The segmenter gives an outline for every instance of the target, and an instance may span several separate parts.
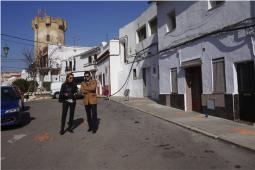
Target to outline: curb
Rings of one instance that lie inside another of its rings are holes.
[[[51,97],[40,97],[38,98],[34,98],[23,102],[25,102],[25,103],[33,101],[42,100],[51,99]]]
[[[239,144],[228,140],[224,139],[224,137],[218,136],[211,133],[205,131],[198,128],[187,125],[177,122],[170,120],[167,119],[162,117],[149,112],[143,110],[134,106],[131,106],[127,104],[123,103],[119,101],[117,101],[113,99],[112,101],[117,102],[115,103],[119,103],[136,110],[140,111],[144,113],[149,114],[157,118],[159,118],[161,119],[179,126],[190,130],[204,135],[214,139],[222,140],[220,141],[231,144],[244,149],[254,152],[255,150],[255,149]]]

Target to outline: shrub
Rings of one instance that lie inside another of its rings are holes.
[[[29,87],[29,84],[27,80],[23,79],[19,79],[15,80],[12,84],[12,85],[18,86],[21,91],[23,92],[27,92]]]

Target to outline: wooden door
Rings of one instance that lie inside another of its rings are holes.
[[[243,63],[237,64],[238,84],[239,99],[240,113],[240,119],[248,121],[255,122],[255,79],[254,66],[254,62],[245,62],[247,63]]]
[[[188,101],[186,102],[190,102],[192,106],[192,110],[194,111],[201,112],[202,108],[201,103],[202,85],[201,67],[200,66],[198,67],[194,67],[186,69],[186,73],[187,89],[190,89],[190,92],[191,93],[187,93],[187,95],[187,99],[191,99],[193,101]],[[186,92],[188,92],[189,90],[186,90]],[[190,95],[192,96],[189,96]]]

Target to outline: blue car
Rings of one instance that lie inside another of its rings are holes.
[[[1,126],[5,126],[16,125],[21,123],[21,105],[22,103],[20,98],[15,92],[13,88],[14,87],[6,86],[2,86],[1,89]]]

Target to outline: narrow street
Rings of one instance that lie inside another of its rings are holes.
[[[140,112],[113,101],[100,100],[98,106],[98,116],[100,120],[99,128],[96,135],[86,131],[88,128],[86,123],[85,110],[80,99],[77,103],[75,114],[75,126],[74,133],[67,132],[62,136],[59,135],[59,131],[61,115],[61,105],[54,99],[30,102],[26,104],[28,107],[23,116],[30,114],[31,122],[21,127],[2,129],[1,140],[2,151],[1,156],[2,169],[38,169],[97,169],[117,169],[115,170],[138,169],[150,170],[157,169],[192,169],[196,170],[219,169],[245,169],[250,170],[255,168],[255,153],[193,132],[152,116],[146,113]]]

